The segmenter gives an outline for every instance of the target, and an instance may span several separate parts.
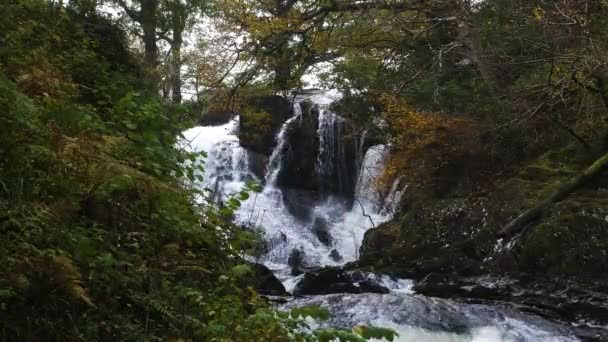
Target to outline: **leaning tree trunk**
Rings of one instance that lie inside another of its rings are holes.
[[[606,153],[580,174],[567,182],[561,186],[547,198],[545,199],[510,222],[499,232],[499,236],[504,237],[510,237],[522,231],[528,223],[542,216],[543,212],[553,203],[561,201],[577,189],[598,175],[604,170],[608,168],[608,153]]]

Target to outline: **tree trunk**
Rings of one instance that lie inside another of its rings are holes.
[[[599,174],[604,170],[608,168],[608,153],[606,153],[580,174],[567,182],[561,186],[550,196],[522,214],[510,222],[499,232],[499,236],[504,237],[510,237],[522,231],[528,223],[542,216],[543,212],[553,203],[561,201],[573,192]]]
[[[476,43],[471,29],[470,17],[471,9],[471,0],[459,0],[459,8],[458,13],[456,16],[457,19],[458,39],[464,50],[464,55],[475,67],[484,81],[489,85],[494,86],[494,76],[492,71],[479,56],[479,48]]]
[[[172,28],[173,34],[171,42],[171,63],[170,70],[171,76],[172,102],[175,104],[180,104],[182,100],[182,96],[181,87],[182,87],[181,72],[182,62],[181,49],[183,42],[183,32],[185,28],[186,20],[188,15],[187,10],[179,1],[173,5],[172,12]]]
[[[146,76],[148,80],[150,89],[155,92],[157,92],[160,81],[159,73],[157,69],[158,65],[158,50],[156,42],[157,17],[158,5],[158,0],[143,0],[141,6],[141,23],[143,32],[144,50],[144,60]]]
[[[182,100],[182,95],[181,88],[182,84],[181,77],[181,68],[182,64],[181,57],[181,41],[177,44],[175,39],[173,42],[171,45],[172,55],[171,76],[172,98],[172,102],[175,104],[180,104]],[[175,38],[175,33],[173,37]],[[181,32],[180,37],[181,39]]]

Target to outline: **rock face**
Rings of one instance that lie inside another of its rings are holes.
[[[227,123],[234,117],[234,113],[230,111],[224,110],[210,110],[200,115],[199,124],[205,126],[211,126],[222,125]]]
[[[283,97],[279,96],[261,96],[248,99],[245,109],[240,115],[239,138],[240,145],[255,152],[268,156],[271,154],[276,143],[275,137],[283,122],[290,117],[292,110],[290,101]]]
[[[608,177],[599,178],[560,202],[551,206],[509,253],[504,252],[504,246],[510,242],[497,239],[497,232],[509,221],[547,196],[558,185],[564,182],[586,165],[589,161],[577,161],[575,154],[550,152],[525,166],[517,173],[497,182],[492,192],[480,196],[437,198],[422,197],[406,199],[410,206],[394,220],[367,232],[360,251],[360,266],[373,266],[382,270],[398,272],[406,276],[420,279],[429,273],[451,274],[459,276],[492,273],[516,272],[542,276],[579,277],[608,280],[608,255],[604,252],[608,245]]]
[[[249,151],[247,155],[248,157],[248,162],[250,171],[259,179],[264,179],[266,172],[266,166],[268,163],[269,157],[266,155],[252,151]]]
[[[256,291],[262,295],[283,296],[288,295],[283,285],[266,266],[261,264],[253,263],[249,265],[252,267],[254,274],[254,278],[253,285]]]
[[[283,160],[284,164],[282,169],[278,176],[278,185],[284,189],[300,189],[321,194],[336,194],[352,198],[356,184],[357,168],[357,148],[358,136],[355,132],[349,120],[343,119],[333,114],[327,109],[322,109],[305,101],[301,103],[302,111],[302,117],[290,126],[287,135],[289,149]],[[330,158],[330,162],[323,162],[326,168],[321,170],[318,160],[322,151],[325,158]],[[320,118],[326,120],[320,130]],[[321,115],[323,111],[328,114]]]
[[[394,220],[367,231],[360,249],[359,266],[373,266],[377,269],[397,272],[407,277],[418,279],[429,273],[472,275],[483,273],[482,263],[485,253],[480,249],[483,244],[477,245],[477,241],[469,239],[469,231],[464,227],[475,227],[481,218],[476,214],[484,212],[480,209],[467,212],[455,206],[450,210],[443,210],[440,215],[436,212],[436,208],[419,208],[401,218],[401,222]]]
[[[287,133],[287,144],[290,148],[284,156],[282,170],[279,172],[277,182],[280,187],[286,189],[298,189],[310,191],[318,191],[319,185],[315,170],[316,160],[319,148],[319,141],[317,132],[318,126],[318,107],[313,107],[310,102],[301,102],[302,112],[302,118],[291,125]]]
[[[388,289],[372,279],[363,279],[354,277],[350,274],[340,268],[334,267],[326,267],[319,270],[306,273],[304,277],[296,286],[294,291],[294,295],[318,295],[336,293],[389,293]]]

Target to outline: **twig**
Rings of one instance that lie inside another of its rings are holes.
[[[377,228],[376,227],[371,216],[367,214],[366,213],[364,208],[360,200],[359,199],[355,199],[359,205],[362,211],[363,216],[367,217],[372,225],[373,228]]]

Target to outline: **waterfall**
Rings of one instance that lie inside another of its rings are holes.
[[[282,191],[276,184],[278,175],[284,166],[284,157],[289,149],[288,136],[293,122],[302,118],[302,108],[296,101],[291,117],[283,123],[276,136],[276,145],[269,158],[265,176],[265,185],[262,192],[251,196],[235,214],[235,222],[244,226],[258,225],[264,232],[268,242],[267,251],[261,258],[263,262],[278,272],[280,277],[287,279],[289,272],[288,259],[293,250],[301,251],[307,265],[335,265],[356,260],[359,247],[366,230],[391,218],[390,214],[382,213],[382,196],[375,190],[374,181],[381,173],[388,149],[381,145],[372,147],[364,154],[358,170],[353,170],[358,176],[354,204],[339,195],[330,195],[311,206],[311,220],[304,220],[294,217],[287,208]],[[184,133],[194,150],[206,150],[208,155],[205,164],[204,182],[198,186],[202,188],[217,189],[223,197],[242,190],[248,180],[255,180],[255,176],[249,171],[247,150],[239,146],[238,138],[235,134],[238,127],[238,117],[225,125],[212,127],[198,127]],[[314,171],[318,174],[309,176],[332,177],[338,175],[337,183],[340,187],[340,161],[344,158],[340,138],[341,117],[329,110],[329,104],[337,98],[337,93],[330,96],[314,95],[308,99],[319,108],[317,138],[320,142]]]
[[[363,161],[365,150],[365,143],[369,129],[365,129],[361,134],[357,147],[357,161],[356,165],[360,171],[361,167]]]
[[[204,161],[204,166],[203,181],[196,184],[200,189],[206,192],[210,192],[210,197],[220,200],[229,194],[238,192],[248,180],[254,180],[255,177],[250,170],[248,158],[248,151],[239,145],[239,141],[236,134],[239,124],[239,118],[237,117],[227,123],[219,126],[210,126],[196,127],[182,133],[189,148],[195,151],[204,151],[208,154]]]
[[[384,168],[384,165],[388,156],[388,148],[384,145],[377,145],[369,148],[365,154],[361,163],[355,192],[357,200],[376,211],[378,211],[382,201],[381,194],[377,189],[379,185],[375,182],[381,174]]]
[[[317,133],[319,140],[319,148],[316,165],[317,174],[322,177],[324,176],[328,176],[333,169],[336,155],[336,148],[335,140],[337,135],[336,129],[337,131],[336,123],[339,118],[336,114],[324,108],[320,108],[318,118],[318,128]]]
[[[296,120],[301,120],[302,116],[302,109],[299,103],[294,103],[293,108],[293,114],[281,127],[276,139],[277,144],[270,157],[266,170],[265,180],[267,184],[274,185],[276,181],[281,168],[284,154],[287,147],[287,132],[292,122]]]
[[[264,263],[285,285],[286,289],[292,289],[301,278],[292,276],[288,261],[294,250],[300,256],[304,267],[339,265],[358,259],[358,251],[366,231],[392,218],[406,189],[399,179],[394,180],[389,189],[379,190],[378,179],[382,174],[389,156],[389,147],[384,145],[373,146],[364,151],[366,132],[358,143],[356,170],[349,170],[357,175],[353,203],[340,194],[330,194],[305,205],[310,206],[310,219],[297,218],[289,211],[283,191],[277,183],[278,173],[286,168],[284,157],[290,148],[288,140],[293,121],[302,119],[302,108],[295,102],[292,115],[280,128],[276,137],[276,145],[269,158],[262,192],[251,195],[234,214],[235,223],[245,227],[255,226],[263,231],[266,247],[263,255],[254,261]],[[327,327],[350,327],[369,324],[396,329],[401,335],[400,341],[455,341],[470,342],[493,341],[507,342],[558,341],[570,342],[578,340],[570,337],[569,332],[544,321],[496,306],[472,305],[411,294],[412,282],[380,278],[382,282],[391,292],[387,294],[337,294],[322,296],[304,296],[288,301],[281,308],[305,305],[321,305],[331,310],[331,320],[325,323]],[[249,169],[249,151],[241,146],[236,135],[240,119],[236,118],[224,125],[193,128],[183,133],[189,149],[196,151],[206,151],[204,181],[195,185],[219,201],[242,190],[248,180],[258,180]],[[309,177],[332,177],[340,173],[343,148],[340,144],[340,130],[343,119],[328,109],[328,105],[339,96],[335,93],[310,95],[309,100],[320,109],[317,137],[320,143],[319,150],[304,153],[317,153],[314,170],[309,170]],[[304,194],[305,190],[289,189]]]

